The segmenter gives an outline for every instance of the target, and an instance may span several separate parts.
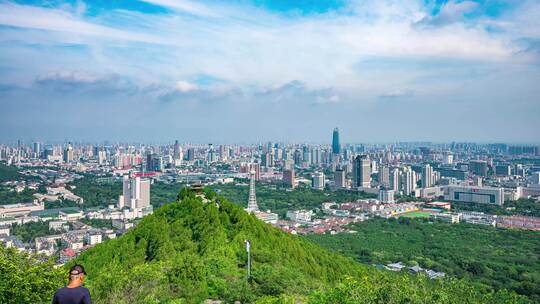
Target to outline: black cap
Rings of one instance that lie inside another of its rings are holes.
[[[73,275],[86,274],[86,273],[83,266],[78,264],[73,266],[72,266],[70,270],[70,275]]]

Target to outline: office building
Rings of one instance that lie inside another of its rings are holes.
[[[342,169],[337,167],[334,173],[334,183],[336,188],[345,188],[347,187],[346,182],[346,172]]]
[[[478,203],[499,205],[502,206],[504,202],[504,189],[502,188],[487,187],[467,186],[448,186],[445,192],[445,200],[464,202]]]
[[[428,188],[433,186],[434,184],[434,178],[433,171],[432,167],[428,164],[425,164],[422,169],[422,179],[421,184],[422,182],[422,188]]]
[[[379,167],[378,176],[378,180],[380,185],[384,187],[389,187],[390,185],[390,171],[389,167],[384,165],[380,165]]]
[[[339,131],[337,127],[333,130],[332,145],[332,153],[335,154],[340,154],[341,150],[340,144]]]
[[[370,161],[367,155],[359,155],[354,159],[353,168],[353,188],[370,188],[371,184],[371,174]]]
[[[295,173],[294,169],[287,169],[283,171],[283,182],[292,188],[295,188],[296,186]]]
[[[495,174],[501,176],[510,176],[512,167],[510,165],[506,164],[495,165]]]
[[[71,144],[68,144],[68,145],[64,151],[63,160],[63,161],[67,163],[75,161],[74,160],[74,153],[73,148]]]
[[[187,161],[194,161],[195,159],[195,149],[193,148],[189,148],[187,151]]]
[[[133,209],[147,208],[150,204],[150,180],[146,179],[142,179],[139,177],[132,177],[125,175],[123,179],[123,194],[119,197],[118,206],[120,209],[126,207]]]
[[[405,195],[411,195],[416,188],[416,180],[417,182],[416,173],[409,167],[404,167],[400,177],[401,185],[401,190],[404,196]]]
[[[389,189],[381,189],[379,192],[379,200],[384,203],[393,203],[395,202],[394,195],[394,191]]]
[[[183,157],[181,148],[179,144],[178,140],[176,140],[173,149],[173,159],[176,160],[181,160]]]
[[[324,173],[320,172],[315,172],[312,176],[312,188],[318,190],[324,190],[325,184],[325,177]]]
[[[537,186],[539,186],[540,184],[540,172],[535,172],[533,173],[532,173],[531,177],[531,181],[532,185]]]
[[[394,168],[390,173],[390,189],[394,190],[395,192],[399,191],[400,187],[400,172],[399,168]]]
[[[474,160],[469,162],[469,171],[476,175],[484,177],[486,177],[488,173],[488,165],[486,161],[478,160]]]

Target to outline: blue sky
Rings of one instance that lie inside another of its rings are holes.
[[[0,140],[28,139],[43,140],[114,140],[224,142],[253,142],[269,140],[327,142],[334,126],[340,127],[345,142],[388,142],[409,140],[507,142],[539,142],[540,98],[540,4],[537,0],[432,1],[362,0],[354,1],[278,0],[190,1],[186,0],[96,1],[73,0],[19,1],[0,0],[0,127]]]

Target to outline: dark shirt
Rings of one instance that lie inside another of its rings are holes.
[[[64,287],[58,290],[55,294],[53,298],[52,304],[91,304],[90,294],[87,288],[79,286],[80,287],[72,288]]]

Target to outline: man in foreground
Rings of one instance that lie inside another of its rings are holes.
[[[52,303],[55,304],[91,304],[90,292],[86,288],[82,287],[86,274],[83,265],[75,265],[70,269],[69,276],[69,282],[67,286],[59,289],[54,295]]]

